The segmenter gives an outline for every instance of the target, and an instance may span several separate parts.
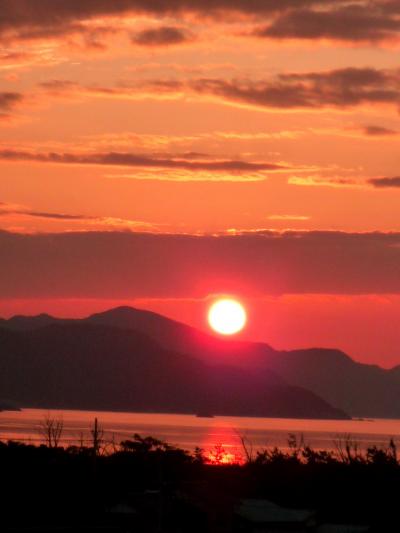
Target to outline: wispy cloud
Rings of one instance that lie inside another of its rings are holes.
[[[256,28],[252,34],[258,37],[273,39],[326,39],[353,43],[366,42],[376,42],[388,40],[399,39],[400,35],[400,25],[399,12],[395,8],[394,2],[361,2],[348,3],[334,2],[329,3],[323,7],[310,5],[289,10],[285,10],[267,24]]]
[[[361,129],[363,131],[365,135],[373,137],[379,137],[396,136],[400,134],[400,131],[380,126],[374,125],[368,125]]]
[[[369,41],[375,42],[394,38],[398,36],[399,28],[399,10],[396,2],[389,0],[380,1],[356,0],[350,3],[346,0],[256,0],[238,0],[234,2],[226,0],[160,0],[153,2],[142,0],[114,0],[108,3],[101,0],[83,0],[79,2],[56,2],[49,0],[3,0],[0,24],[0,37],[11,39],[28,39],[58,37],[68,34],[79,33],[85,34],[96,31],[92,28],[97,21],[135,16],[156,16],[160,19],[183,19],[193,17],[204,22],[225,20],[232,21],[247,19],[261,21],[261,25],[252,33],[259,37],[273,39],[280,38],[313,39],[324,38],[347,41],[354,43]],[[89,36],[87,41],[96,40],[96,36]]]
[[[12,113],[24,99],[24,95],[19,92],[0,92],[0,119],[9,119]]]
[[[320,187],[343,188],[360,188],[364,187],[363,183],[355,180],[341,177],[327,177],[315,175],[309,176],[293,176],[288,179],[288,184],[291,185],[311,187]]]
[[[398,96],[400,88],[400,72],[396,70],[380,70],[372,68],[347,68],[328,71],[301,73],[290,73],[280,74],[274,79],[265,81],[201,79],[189,82],[190,89],[195,92],[209,94],[231,101],[260,107],[279,108],[316,108],[328,106],[342,108],[364,104],[393,104],[398,105]],[[162,91],[162,82],[159,86]],[[165,90],[169,89],[167,83]]]
[[[271,215],[267,216],[268,220],[281,221],[305,221],[310,220],[311,216],[301,215],[284,214],[281,214],[277,215]]]
[[[361,105],[398,105],[400,88],[400,69],[358,68],[354,67],[322,71],[297,73],[293,72],[281,74],[264,80],[243,78],[237,79],[199,78],[182,80],[174,79],[159,79],[130,83],[125,82],[113,87],[97,86],[86,86],[67,80],[50,80],[41,84],[41,88],[50,94],[57,96],[73,96],[125,99],[141,99],[145,98],[164,99],[179,99],[189,95],[201,98],[218,100],[235,105],[265,109],[304,109],[311,110],[326,107],[345,109]]]
[[[152,171],[138,171],[128,173],[107,173],[103,176],[106,178],[124,180],[133,180],[177,182],[239,182],[246,183],[266,181],[266,172],[249,172],[241,173],[228,171],[224,172],[213,172],[209,171],[193,172],[178,170],[170,171],[172,170]]]
[[[369,180],[370,184],[377,188],[400,188],[400,176],[397,176],[393,177],[387,177],[373,178]]]
[[[132,43],[142,46],[151,47],[163,47],[181,44],[193,41],[194,37],[193,34],[184,28],[173,26],[162,26],[155,28],[150,28],[142,30],[131,36]]]
[[[11,227],[17,224],[21,232],[21,228],[26,232],[28,227],[30,232],[34,230],[34,226],[30,223],[25,229],[23,221],[30,218],[58,222],[73,223],[67,226],[68,229],[75,229],[78,223],[84,223],[84,228],[86,231],[90,230],[94,231],[107,230],[113,231],[122,229],[140,231],[150,231],[154,232],[158,230],[158,225],[149,222],[110,216],[99,216],[41,211],[32,209],[22,205],[3,202],[0,202],[0,222],[3,226],[6,219]],[[84,229],[79,227],[80,230]]]
[[[52,212],[47,212],[31,210],[30,208],[17,204],[8,203],[0,202],[0,216],[15,215],[20,215],[30,217],[45,218],[49,219],[62,220],[88,220],[94,217],[87,216],[71,214]]]
[[[50,152],[46,153],[11,150],[0,150],[0,160],[15,161],[33,161],[43,163],[113,166],[157,169],[182,170],[194,172],[239,173],[264,172],[277,171],[286,168],[282,165],[268,162],[254,162],[239,160],[200,160],[191,156],[171,157],[159,157],[143,154],[111,152],[97,153],[62,153]]]

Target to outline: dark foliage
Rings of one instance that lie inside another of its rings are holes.
[[[348,438],[339,444],[336,452],[314,450],[290,437],[288,450],[268,449],[258,453],[243,464],[225,464],[223,450],[219,448],[219,463],[211,458],[206,460],[200,449],[192,454],[151,437],[137,435],[104,454],[89,447],[71,446],[67,448],[27,445],[15,442],[0,443],[1,501],[2,524],[4,528],[43,527],[70,527],[72,532],[87,527],[109,527],[115,531],[132,531],[138,528],[147,531],[231,531],[234,506],[243,498],[265,498],[284,506],[316,510],[319,522],[363,523],[373,525],[380,531],[390,531],[396,517],[397,489],[400,484],[400,466],[394,441],[385,449],[372,447],[362,454]]]

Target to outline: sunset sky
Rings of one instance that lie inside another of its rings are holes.
[[[64,316],[79,316],[124,303],[146,308],[206,329],[206,309],[217,294],[237,296],[249,310],[248,326],[239,338],[263,340],[280,349],[319,346],[342,348],[358,360],[390,367],[400,363],[400,67],[400,1],[391,0],[0,0],[0,316],[46,312]]]

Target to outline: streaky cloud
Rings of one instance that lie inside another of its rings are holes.
[[[400,11],[396,0],[355,0],[351,2],[344,0],[183,0],[70,0],[66,2],[50,0],[3,0],[1,5],[0,36],[4,41],[11,39],[21,40],[55,38],[73,34],[81,34],[89,46],[101,48],[102,44],[97,37],[110,30],[110,25],[96,27],[95,22],[110,19],[122,19],[133,15],[140,16],[155,16],[161,19],[183,19],[194,16],[204,22],[226,20],[237,21],[245,18],[256,21],[260,24],[251,34],[261,38],[278,39],[318,39],[322,38],[345,41],[356,44],[367,42],[377,42],[399,38],[399,17]],[[145,41],[174,40],[175,44],[182,44],[187,41],[172,33],[168,35],[143,35]]]
[[[11,150],[0,150],[0,159],[11,161],[33,161],[46,163],[116,166],[157,168],[164,169],[181,169],[195,172],[202,171],[225,172],[273,171],[285,168],[281,165],[267,162],[251,162],[239,160],[203,160],[179,158],[161,158],[140,154],[116,152],[92,153],[88,154],[68,153],[60,153],[52,152],[46,153]]]
[[[373,178],[369,180],[370,184],[377,188],[400,188],[400,176],[397,176],[393,177],[389,177]]]
[[[363,132],[368,136],[384,137],[389,136],[395,136],[399,135],[399,131],[384,127],[375,125],[368,125],[363,128]]]
[[[261,38],[280,39],[326,39],[351,42],[376,42],[400,37],[400,20],[386,2],[369,2],[342,4],[337,2],[331,4],[328,8],[322,10],[312,6],[302,7],[281,13],[268,24],[257,28],[253,31],[253,35]]]
[[[84,86],[68,80],[50,80],[39,84],[42,90],[56,96],[78,95],[88,97],[127,99],[154,98],[156,99],[167,98],[181,99],[184,94],[194,95],[200,98],[218,100],[234,105],[262,109],[280,109],[293,110],[298,109],[317,110],[324,107],[339,108],[348,108],[364,105],[398,105],[400,89],[400,69],[380,69],[372,67],[348,67],[339,69],[320,71],[283,73],[264,79],[237,78],[229,79],[216,78],[162,79],[145,80],[137,83],[125,83],[111,87],[101,86]]]
[[[156,28],[151,28],[143,30],[131,36],[131,41],[135,44],[142,46],[155,47],[162,47],[180,44],[187,42],[191,42],[193,38],[192,34],[183,28],[172,26],[163,26]]]
[[[17,92],[0,92],[0,119],[9,118],[11,113],[24,99],[24,94]]]

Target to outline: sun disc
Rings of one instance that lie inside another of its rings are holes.
[[[211,328],[218,333],[225,335],[232,335],[242,330],[246,323],[247,318],[245,309],[237,300],[224,298],[216,301],[210,308],[208,314],[208,321]]]

